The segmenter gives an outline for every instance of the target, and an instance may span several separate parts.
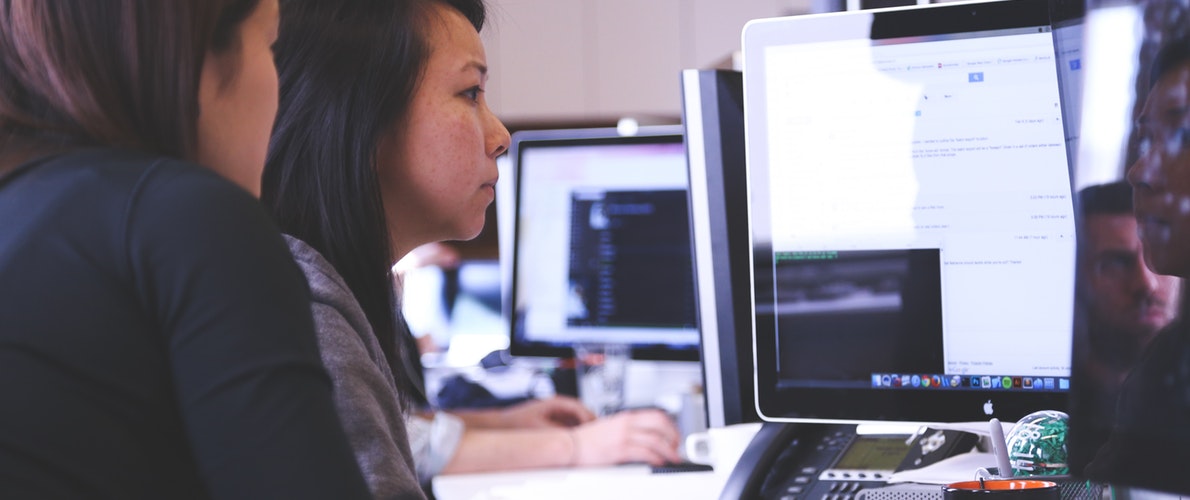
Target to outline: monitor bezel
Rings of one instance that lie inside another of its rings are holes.
[[[624,133],[618,128],[612,127],[523,130],[513,133],[509,154],[514,185],[512,194],[510,244],[509,287],[504,305],[510,354],[514,356],[569,358],[574,356],[574,348],[561,346],[551,343],[527,340],[517,335],[519,324],[517,313],[520,241],[516,238],[520,230],[522,166],[521,158],[525,150],[537,147],[559,147],[579,145],[668,144],[682,144],[684,140],[682,125],[651,125],[639,127],[630,133]],[[632,359],[656,361],[698,361],[700,357],[700,342],[680,345],[632,344]]]

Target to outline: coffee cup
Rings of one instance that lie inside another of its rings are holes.
[[[693,433],[687,436],[684,448],[686,459],[692,462],[711,465],[718,470],[730,470],[742,454],[760,428],[761,423],[747,423],[707,429],[706,431]]]
[[[986,479],[951,483],[943,486],[943,500],[1059,500],[1060,494],[1057,482],[1033,479]]]

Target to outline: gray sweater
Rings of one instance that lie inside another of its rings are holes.
[[[339,273],[314,249],[302,241],[286,235],[290,250],[305,275],[311,289],[313,314],[322,361],[332,381],[335,405],[360,467],[374,496],[379,499],[425,499],[424,494],[418,483],[406,428],[405,411],[399,399],[391,370],[362,309]]]

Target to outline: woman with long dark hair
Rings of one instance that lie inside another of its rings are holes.
[[[281,85],[281,105],[263,180],[263,200],[271,207],[315,293],[314,312],[324,361],[335,382],[337,405],[373,492],[382,497],[408,491],[410,460],[423,484],[438,473],[555,466],[677,461],[678,432],[669,417],[659,410],[627,411],[599,421],[573,398],[550,398],[501,411],[448,414],[426,410],[413,339],[396,313],[391,266],[414,248],[434,241],[471,239],[481,232],[497,179],[496,158],[509,147],[509,133],[488,108],[484,93],[488,67],[479,34],[486,14],[481,0],[347,1],[341,0],[291,0],[286,2],[277,54]]]
[[[369,494],[338,419],[317,350],[306,284],[278,231],[255,197],[277,105],[277,78],[270,47],[277,35],[277,0],[0,0],[0,401],[0,498],[363,498]]]

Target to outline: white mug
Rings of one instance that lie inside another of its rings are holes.
[[[730,471],[761,427],[762,423],[746,423],[708,429],[703,432],[692,433],[685,439],[685,451],[686,459],[692,462],[711,465],[718,471]]]

